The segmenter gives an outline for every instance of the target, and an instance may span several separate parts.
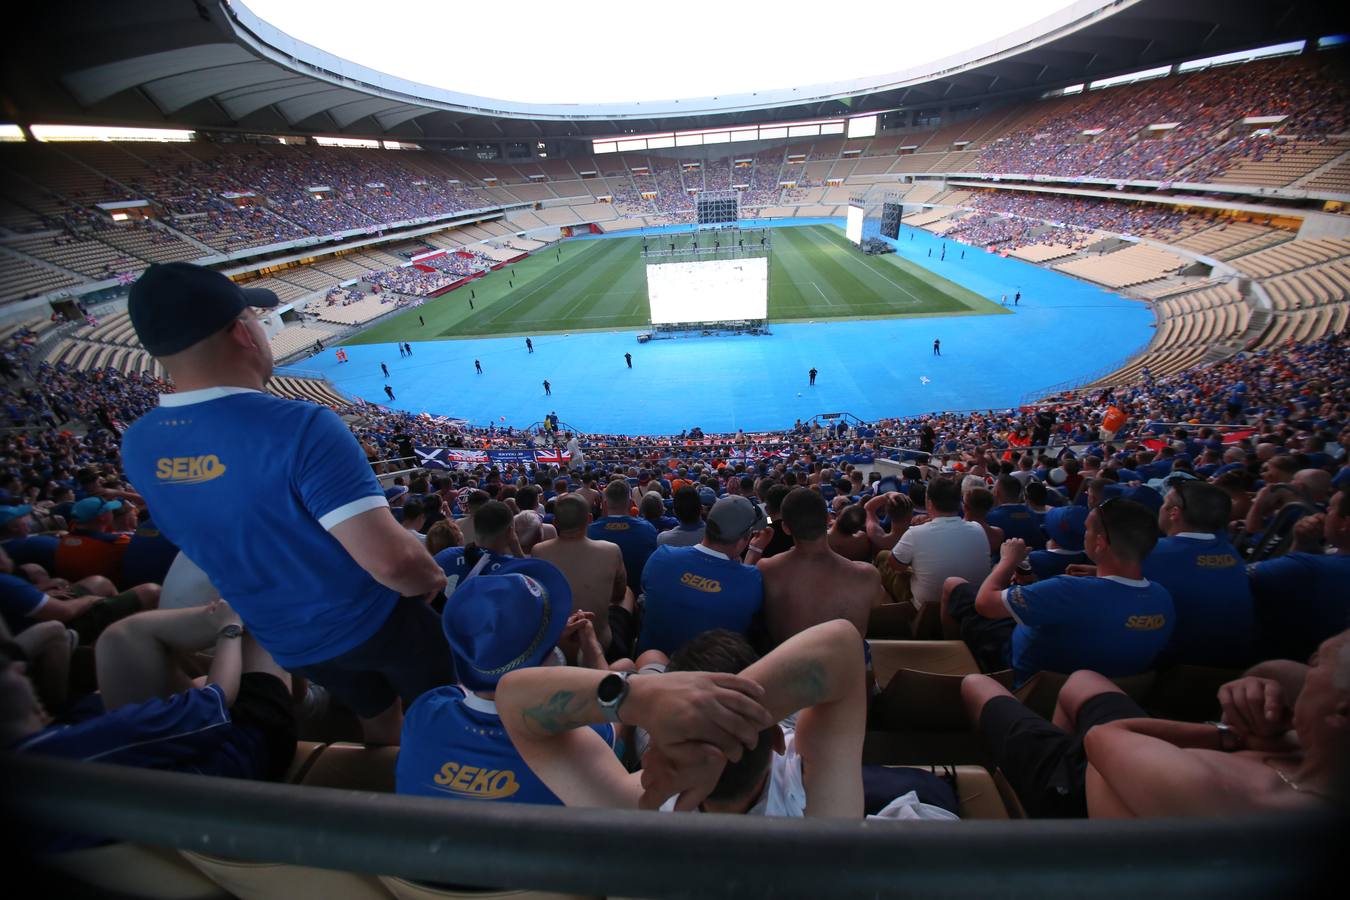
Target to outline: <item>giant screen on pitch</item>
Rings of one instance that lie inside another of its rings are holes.
[[[863,224],[865,216],[865,210],[859,206],[851,205],[847,207],[846,232],[846,240],[856,244],[861,244],[863,235]]]
[[[756,320],[767,319],[768,257],[755,257],[701,262],[649,264],[646,269],[651,318],[654,325],[706,322]]]

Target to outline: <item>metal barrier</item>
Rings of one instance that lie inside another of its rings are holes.
[[[1344,814],[1113,821],[1045,820],[885,823],[619,811],[469,802],[247,781],[12,755],[0,765],[6,818],[28,830],[35,825],[223,856],[440,882],[632,897],[1003,897],[1007,896],[1129,898],[1160,891],[1171,897],[1259,897],[1308,895],[1347,823]]]

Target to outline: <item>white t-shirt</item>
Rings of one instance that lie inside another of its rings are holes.
[[[783,817],[804,817],[807,799],[802,776],[802,760],[795,750],[795,732],[784,726],[785,751],[781,754],[775,752],[772,757],[768,783],[756,804],[747,811],[748,815]],[[673,812],[677,797],[671,797],[660,807],[660,811]]]
[[[965,521],[957,516],[941,516],[927,523],[908,529],[891,552],[896,560],[912,567],[911,588],[916,606],[940,601],[944,579],[950,577],[961,577],[978,586],[991,570],[989,543],[983,528],[978,523]]]

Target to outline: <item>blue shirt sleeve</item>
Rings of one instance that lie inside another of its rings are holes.
[[[359,444],[348,428],[333,411],[320,408],[300,435],[296,453],[295,486],[307,511],[327,530],[354,515],[387,505],[383,492]]]
[[[11,630],[23,630],[17,627],[43,604],[45,597],[44,593],[28,582],[16,576],[0,573],[0,612],[7,623],[11,625]]]
[[[1085,599],[1082,591],[1073,581],[1083,582],[1086,587],[1086,579],[1061,576],[1023,586],[1014,584],[1005,593],[1006,602],[1016,619],[1023,625],[1034,626],[1067,623],[1077,621],[1083,617]]]

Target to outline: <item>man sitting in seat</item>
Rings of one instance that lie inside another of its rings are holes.
[[[499,681],[504,673],[530,667],[567,665],[562,644],[571,643],[581,665],[591,668],[607,669],[587,612],[574,613],[568,581],[554,565],[540,560],[511,559],[487,573],[466,580],[449,599],[441,619],[461,684],[431,689],[415,701],[406,711],[397,766],[397,792],[415,795],[558,805],[562,802],[525,765],[502,727],[493,698]],[[612,758],[616,732],[611,724],[598,724],[594,730],[602,750]]]
[[[692,547],[659,547],[648,561],[641,580],[645,604],[638,645],[639,652],[655,649],[669,654],[702,632],[721,627],[745,635],[764,604],[763,576],[753,565],[742,564],[741,557],[747,554],[753,563],[771,538],[763,511],[744,496],[728,496],[718,500],[708,514],[704,542]]]
[[[476,538],[474,544],[446,548],[435,555],[434,559],[447,576],[446,596],[452,594],[458,585],[473,575],[498,570],[507,560],[524,556],[519,546],[513,526],[513,516],[507,504],[494,500],[483,503],[472,515],[472,527]]]
[[[989,544],[984,530],[979,524],[962,520],[960,484],[955,477],[944,475],[933,479],[927,486],[925,500],[928,522],[910,527],[895,545],[886,565],[898,573],[909,573],[913,602],[917,608],[940,601],[944,578],[958,577],[968,580],[982,580],[989,571]]]
[[[1249,565],[1247,571],[1255,604],[1259,656],[1304,659],[1324,639],[1350,626],[1350,513],[1350,490],[1343,489],[1334,496],[1322,521],[1324,538],[1329,549],[1326,553],[1292,552],[1283,556]]]
[[[117,583],[120,579],[121,560],[131,537],[113,532],[113,513],[122,508],[122,502],[117,500],[105,501],[97,497],[87,497],[74,504],[71,510],[70,532],[60,538],[55,554],[56,574],[70,581],[76,581],[92,575],[102,575]]]
[[[604,490],[605,516],[592,523],[588,529],[588,536],[595,540],[609,541],[619,546],[622,552],[629,587],[637,594],[641,589],[641,580],[643,569],[657,547],[657,529],[646,520],[630,515],[630,488],[625,480],[614,480]]]
[[[632,656],[637,629],[634,603],[627,589],[627,579],[620,548],[615,543],[593,540],[586,535],[591,519],[591,506],[579,494],[565,494],[554,501],[554,526],[557,530],[557,538],[536,544],[531,555],[554,565],[562,572],[570,588],[574,607],[592,614],[593,628],[609,662]]]
[[[222,600],[203,608],[147,611],[112,624],[98,642],[98,693],[94,702],[77,706],[73,723],[53,724],[13,656],[0,650],[0,745],[9,751],[122,764],[136,767],[255,779],[281,779],[290,765],[296,746],[296,722],[288,675],[242,628],[238,615]],[[192,679],[177,666],[177,655],[213,648],[212,662],[207,676]],[[72,835],[42,836],[46,850],[66,850],[98,843],[98,839]]]
[[[1350,630],[1323,641],[1299,680],[1294,663],[1283,663],[1280,680],[1248,677],[1224,686],[1219,695],[1225,709],[1223,726],[1135,718],[1116,721],[1091,730],[1085,737],[1087,807],[1092,818],[1118,818],[1178,816],[1226,816],[1253,813],[1329,808],[1344,783],[1350,751]]]
[[[80,645],[91,646],[110,624],[133,614],[156,608],[161,592],[159,584],[143,584],[116,595],[111,582],[101,576],[90,576],[73,586],[59,579],[47,579],[34,583],[13,573],[13,563],[0,548],[0,615],[11,633],[18,635],[40,621],[58,621],[72,631]],[[34,567],[30,566],[23,571],[28,576]]]
[[[1002,546],[1000,561],[978,589],[963,579],[951,578],[944,584],[944,627],[957,629],[985,672],[1012,667],[1019,685],[1041,670],[1064,673],[1087,668],[1112,678],[1146,672],[1166,645],[1175,626],[1174,606],[1165,588],[1142,578],[1142,563],[1158,539],[1156,519],[1146,507],[1128,500],[1112,499],[1093,510],[1086,521],[1085,550],[1097,567],[1096,577],[1061,576],[1025,585],[1012,583],[1014,574],[1030,550],[1020,539],[1009,540]]]
[[[504,676],[496,692],[503,722],[529,767],[569,806],[690,810],[782,816],[861,818],[864,807],[861,755],[866,716],[861,639],[852,624],[834,620],[802,631],[759,660],[741,637],[722,630],[701,635],[675,655],[667,674],[625,676],[578,669],[523,669]],[[617,721],[643,728],[652,735],[642,771],[629,774],[587,725]],[[785,729],[777,723],[796,712],[796,729]]]
[[[1238,553],[1226,538],[1232,505],[1227,493],[1213,485],[1196,480],[1173,478],[1157,519],[1164,536],[1144,561],[1142,575],[1166,588],[1172,597],[1176,613],[1176,628],[1165,653],[1168,661],[1220,667],[1239,667],[1251,662],[1254,633],[1254,615],[1250,587]]]
[[[1001,528],[1006,538],[1021,538],[1029,545],[1036,549],[1043,547],[1045,539],[1036,516],[1023,501],[1023,483],[1011,474],[1003,474],[996,480],[993,488],[996,505],[988,514],[987,521],[990,526]]]
[[[828,515],[826,502],[820,494],[807,488],[793,488],[782,503],[780,525],[795,541],[793,548],[784,553],[759,562],[758,567],[764,579],[765,617],[770,639],[775,645],[816,624],[833,619],[848,619],[865,637],[870,610],[886,600],[879,573],[873,565],[844,559],[830,548],[827,541]]]
[[[1042,580],[1066,574],[1067,566],[1086,564],[1090,562],[1083,549],[1088,511],[1085,507],[1073,506],[1063,506],[1047,510],[1043,527],[1046,536],[1045,549],[1032,551],[1028,555],[1028,562],[1035,577]]]

